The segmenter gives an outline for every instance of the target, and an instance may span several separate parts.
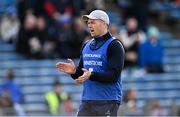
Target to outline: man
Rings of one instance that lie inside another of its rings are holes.
[[[160,42],[159,39],[159,31],[157,27],[153,26],[149,27],[149,28],[147,32],[147,39],[143,44],[142,42],[139,46],[139,59],[140,67],[144,69],[146,72],[151,73],[160,73],[164,72],[163,64],[162,60],[163,62],[163,47]]]
[[[114,39],[108,31],[109,21],[109,17],[104,11],[100,10],[93,10],[89,15],[85,15],[81,18],[87,23],[91,36],[94,38],[83,45],[80,61],[78,67],[76,68],[73,61],[69,58],[67,63],[61,62],[57,63],[56,66],[60,71],[70,74],[77,84],[83,84],[84,90],[83,88],[82,101],[78,112],[78,116],[117,116],[117,111],[122,98],[121,87],[121,71],[123,67],[124,61],[124,50],[122,44],[116,39]]]
[[[59,82],[55,82],[53,85],[53,90],[46,93],[45,95],[45,99],[47,106],[48,104],[50,114],[52,115],[56,115],[63,114],[63,110],[62,112],[63,108],[62,110],[61,105],[63,105],[63,101],[64,102],[68,99],[69,95],[66,93],[61,91],[61,86]]]
[[[14,80],[15,79],[15,75],[16,75],[14,71],[10,69],[7,72],[5,79],[0,86],[0,97],[5,95],[12,101],[14,110],[15,110],[17,116],[25,116],[26,114],[22,105],[24,102],[24,95],[22,90],[20,86],[21,85],[16,84]]]

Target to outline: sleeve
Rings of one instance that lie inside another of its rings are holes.
[[[125,54],[124,49],[121,43],[121,41],[120,43],[117,39],[112,42],[111,43],[108,48],[107,53],[108,61],[109,71],[101,73],[96,72],[92,72],[90,79],[90,80],[99,82],[104,83],[113,83],[117,82],[119,78],[124,65],[124,58]]]

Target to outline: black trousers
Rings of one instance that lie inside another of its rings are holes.
[[[120,104],[120,101],[110,100],[106,101],[106,100],[101,101],[91,100],[85,100],[87,101],[82,101],[81,105],[80,106],[78,111],[77,116],[117,116],[117,112]]]

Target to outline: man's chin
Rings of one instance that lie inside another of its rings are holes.
[[[91,34],[91,38],[92,36],[93,38],[97,36],[93,34]]]

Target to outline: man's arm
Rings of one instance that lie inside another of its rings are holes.
[[[113,83],[117,82],[123,68],[124,64],[124,58],[125,54],[124,49],[122,45],[118,40],[114,40],[109,46],[107,51],[108,63],[109,70],[110,71],[101,73],[93,72],[91,73],[90,80],[99,82],[104,83]]]

